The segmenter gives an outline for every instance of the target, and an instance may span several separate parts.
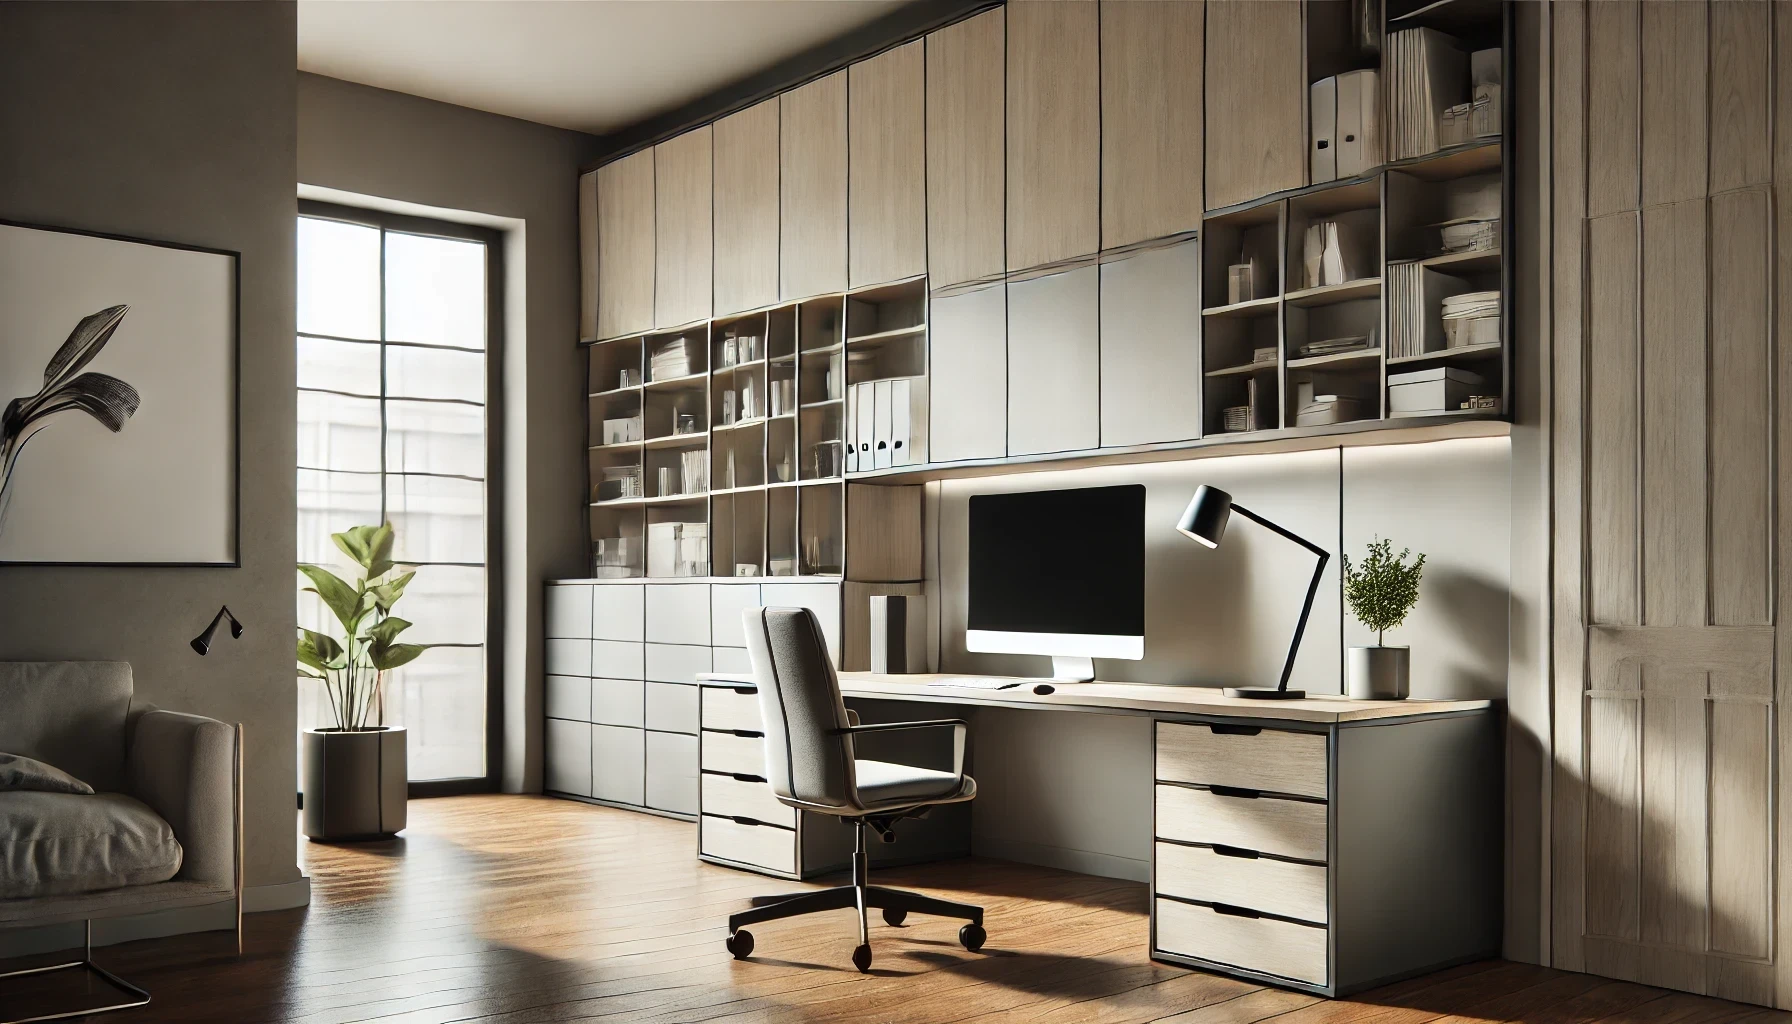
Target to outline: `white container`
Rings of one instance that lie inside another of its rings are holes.
[[[1484,384],[1483,378],[1472,372],[1452,367],[1438,367],[1389,376],[1389,412],[1396,414],[1455,410]]]

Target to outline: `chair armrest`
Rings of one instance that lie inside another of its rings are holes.
[[[179,878],[234,888],[238,878],[237,766],[239,753],[236,727],[210,718],[161,710],[148,710],[137,716],[132,732],[127,764],[127,778],[131,793],[168,822],[185,853]]]
[[[953,774],[962,780],[964,776],[964,760],[969,724],[963,720],[930,720],[913,722],[883,723],[867,725],[854,725],[845,730],[849,734],[875,733],[930,728],[952,727],[954,731],[953,750]]]

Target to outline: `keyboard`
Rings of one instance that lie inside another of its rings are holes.
[[[1003,690],[1019,687],[1023,684],[1022,680],[1007,680],[984,677],[950,677],[926,683],[930,687],[984,690]]]

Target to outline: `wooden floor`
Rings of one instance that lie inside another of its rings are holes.
[[[873,926],[874,971],[859,976],[848,962],[857,927],[850,912],[756,926],[757,950],[750,962],[734,962],[723,948],[726,915],[755,895],[791,891],[795,884],[698,863],[693,825],[542,797],[463,797],[412,802],[409,829],[398,841],[340,847],[300,844],[314,892],[309,909],[251,916],[244,958],[237,958],[225,932],[101,949],[98,961],[153,992],[152,1005],[108,1020],[421,1024],[456,1021],[514,1024],[582,1020],[625,1022],[961,1022],[1066,1024],[1162,1021],[1178,1024],[1314,1024],[1509,1021],[1530,1024],[1792,1022],[1792,1016],[1709,999],[1498,961],[1470,965],[1337,1002],[1149,962],[1144,886],[995,861],[971,860],[881,872],[878,881],[984,905],[990,942],[980,955],[958,947],[954,922],[911,917],[906,927]],[[13,980],[0,982],[0,1019],[32,1015],[46,994]],[[74,977],[56,979],[65,1007]]]

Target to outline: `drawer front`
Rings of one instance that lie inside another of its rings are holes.
[[[550,719],[545,724],[545,752],[544,785],[547,790],[588,797],[592,795],[591,725],[580,722]]]
[[[1156,942],[1158,949],[1324,986],[1327,980],[1326,929],[1272,919],[1230,915],[1208,908],[1160,898],[1155,905]]]
[[[703,854],[794,875],[796,868],[797,839],[794,831],[767,825],[744,825],[728,819],[703,815],[700,826],[700,850]]]
[[[1221,845],[1324,863],[1327,856],[1327,804],[1269,797],[1247,798],[1217,794],[1212,791],[1160,784],[1156,788],[1156,836],[1183,842]]]
[[[589,676],[591,672],[592,643],[588,640],[576,639],[552,638],[546,640],[545,661],[544,669],[547,674],[573,676]]]
[[[706,686],[702,688],[702,727],[706,729],[763,731],[763,723],[759,709],[757,693],[742,693],[727,687]]]
[[[678,683],[696,683],[698,674],[711,672],[711,648],[704,646],[676,645],[648,643],[645,650],[645,678],[654,681]]]
[[[745,648],[717,647],[712,649],[712,672],[750,674],[752,670],[749,652]]]
[[[590,643],[590,675],[619,679],[645,679],[643,644],[635,642],[607,641],[599,640]]]
[[[594,724],[639,728],[643,725],[643,683],[637,680],[593,679],[591,683],[591,720]]]
[[[1217,732],[1207,724],[1157,723],[1156,776],[1158,780],[1251,789],[1323,799],[1327,797],[1327,739],[1324,733],[1304,733],[1265,729],[1249,734]]]
[[[644,766],[644,735],[641,729],[591,725],[592,797],[638,806],[643,803]]]
[[[742,615],[746,609],[761,606],[761,587],[757,584],[716,584],[711,587],[711,605],[712,641],[713,645],[743,648],[746,644]]]
[[[675,644],[707,645],[711,643],[710,616],[710,587],[706,584],[648,584],[646,588],[646,622],[645,637],[649,642]]]
[[[655,682],[645,682],[646,694],[645,725],[647,729],[695,735],[698,731],[699,705],[699,689],[696,685]]]
[[[796,824],[796,809],[780,803],[766,782],[751,782],[737,779],[732,776],[705,773],[701,776],[703,814],[725,817],[746,817],[761,823],[777,825],[794,829]]]
[[[544,678],[544,712],[547,717],[587,722],[591,720],[591,681],[583,677],[549,675]]]
[[[701,735],[701,767],[707,771],[765,777],[764,739],[757,736],[739,736],[731,733],[704,731]]]
[[[639,584],[606,584],[593,587],[591,636],[595,639],[641,642],[644,632],[644,587]]]
[[[546,586],[544,601],[544,627],[549,638],[591,639],[593,622],[592,585],[567,584]]]
[[[1206,847],[1192,847],[1158,841],[1155,850],[1154,890],[1158,894],[1230,905],[1319,924],[1327,923],[1327,869],[1323,866],[1290,862],[1264,857],[1231,856]]]
[[[766,583],[761,585],[761,597],[764,605],[770,607],[804,606],[815,612],[826,641],[832,663],[837,667],[840,663],[841,636],[840,631],[841,607],[841,585],[826,583]]]
[[[645,736],[646,771],[645,784],[645,802],[648,807],[685,814],[696,814],[698,810],[698,742],[696,737],[669,733],[647,732]]]

